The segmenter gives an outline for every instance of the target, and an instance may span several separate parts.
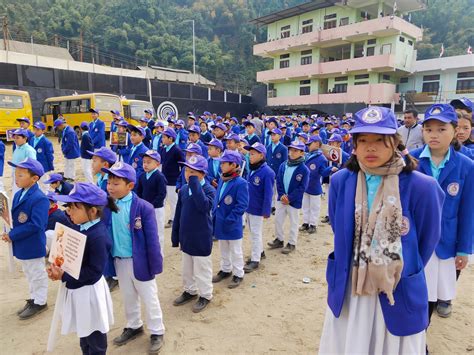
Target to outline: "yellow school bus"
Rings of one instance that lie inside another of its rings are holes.
[[[24,91],[4,89],[0,89],[0,136],[5,136],[7,130],[17,128],[19,127],[18,118],[25,117],[29,118],[32,124],[33,120],[32,107],[30,97],[28,92]]]
[[[145,109],[149,109],[153,112],[153,116],[155,116],[154,111],[153,105],[147,101],[128,99],[123,99],[121,100],[124,112],[124,117],[128,123],[135,125],[139,124],[137,120],[145,116],[144,111]]]
[[[80,122],[91,122],[92,118],[89,109],[92,108],[99,110],[99,117],[105,124],[105,130],[109,133],[112,120],[111,110],[118,110],[123,116],[123,110],[120,97],[116,95],[101,93],[91,93],[85,94],[47,98],[44,102],[42,112],[42,120],[46,125],[48,130],[51,131],[55,120],[61,115],[64,117],[68,125],[79,131]]]

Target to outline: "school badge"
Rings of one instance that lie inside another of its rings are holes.
[[[257,176],[255,177],[253,183],[254,181],[254,185],[259,186],[260,182],[260,178]]]
[[[378,109],[374,108],[370,108],[363,114],[361,119],[366,123],[371,124],[373,124],[378,122],[382,120],[382,115],[381,113]]]
[[[115,165],[114,163],[110,169],[114,171],[115,170],[119,170],[123,167],[123,163],[121,162],[116,162]]]
[[[135,217],[134,228],[137,229],[142,229],[142,224],[141,217],[137,217],[136,219]]]
[[[224,202],[227,206],[228,205],[232,204],[233,200],[232,196],[228,195],[224,198]]]
[[[401,228],[400,232],[401,236],[406,236],[408,233],[410,229],[410,222],[408,218],[404,216],[402,218]]]
[[[314,164],[310,164],[310,166],[309,166],[311,170],[315,170],[316,169],[316,165]]]
[[[94,128],[96,129],[93,131],[98,132],[98,128]]]
[[[276,156],[277,159],[280,159],[282,157],[281,153],[277,153]]]
[[[137,167],[137,163],[133,162],[135,163],[132,163],[132,166],[135,170]]]
[[[25,223],[28,219],[28,215],[26,213],[22,212],[20,212],[18,216],[18,222],[21,223]]]
[[[43,149],[42,151],[42,148],[38,148],[37,152],[40,153],[42,153]]]
[[[459,192],[459,183],[453,182],[455,183],[451,183],[447,186],[447,190],[448,194],[454,197],[455,195],[456,197]]]
[[[195,156],[191,156],[188,160],[190,164],[194,164],[197,163],[197,157]]]
[[[295,179],[299,182],[301,182],[303,177],[303,175],[301,174],[297,174],[299,175],[296,175]]]

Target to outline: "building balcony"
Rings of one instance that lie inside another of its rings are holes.
[[[353,103],[378,104],[385,104],[398,103],[400,99],[400,95],[396,91],[396,85],[384,83],[377,84],[372,84],[352,86],[348,86],[346,93],[338,93],[318,94],[299,96],[293,96],[269,98],[267,105],[271,107],[280,106],[303,106],[319,104],[334,104]]]
[[[389,54],[375,56],[363,57],[343,60],[305,65],[300,65],[293,67],[279,69],[275,69],[257,72],[257,81],[265,83],[301,79],[309,79],[313,77],[326,77],[353,72],[370,71],[378,71],[383,72],[395,70],[395,55]]]
[[[323,30],[316,30],[308,33],[291,36],[287,38],[280,39],[254,45],[253,50],[254,55],[264,57],[273,57],[289,51],[296,51],[303,50],[315,47],[330,47],[355,42],[362,41],[374,37],[385,37],[402,34],[403,33],[417,40],[421,40],[423,32],[422,29],[399,17],[386,16],[386,17],[369,20],[329,29]]]

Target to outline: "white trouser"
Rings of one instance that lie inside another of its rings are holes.
[[[297,242],[298,232],[298,209],[295,208],[289,205],[284,205],[279,201],[276,202],[275,223],[275,235],[278,240],[284,241],[284,223],[287,215],[290,220],[289,229],[289,243],[296,246]]]
[[[22,267],[24,273],[28,281],[30,298],[34,300],[34,303],[38,305],[42,305],[46,304],[47,300],[48,282],[48,278],[45,267],[45,257],[32,259],[24,260],[20,260]]]
[[[6,191],[5,188],[4,183],[3,176],[0,176],[0,191],[6,192],[4,191]]]
[[[170,208],[170,215],[168,219],[169,220],[174,220],[174,218],[176,207],[178,196],[177,192],[176,191],[176,186],[172,185],[167,185],[166,188],[166,200],[168,201]]]
[[[145,304],[146,312],[146,317],[147,327],[151,334],[159,335],[163,335],[165,330],[163,322],[162,311],[158,297],[158,290],[155,278],[148,281],[139,281],[134,277],[133,266],[133,258],[123,259],[115,258],[115,266],[123,301],[127,323],[126,327],[136,329],[142,326],[140,299]]]
[[[211,300],[213,292],[212,275],[212,260],[211,256],[201,257],[203,256],[192,256],[182,251],[182,267],[183,287],[185,292],[194,295],[198,294],[201,297]]]
[[[157,222],[158,232],[159,239],[162,257],[164,256],[164,239],[165,227],[164,229],[165,223],[165,208],[164,207],[160,208],[154,208],[156,221]]]
[[[320,217],[321,203],[321,195],[312,195],[304,193],[302,202],[303,206],[303,223],[305,223],[313,226],[317,226],[317,222]]]
[[[271,206],[273,209],[275,206],[275,205],[278,195],[276,184],[275,182],[273,185],[272,205]]]
[[[251,256],[250,260],[253,261],[260,262],[261,254],[263,251],[262,229],[263,227],[263,216],[259,216],[250,214],[247,214],[247,217],[249,229],[251,244]]]
[[[81,164],[83,172],[85,179],[85,181],[89,183],[94,184],[94,182],[92,172],[92,161],[91,159],[87,159],[81,158]]]
[[[438,300],[448,301],[454,299],[456,294],[456,272],[455,259],[454,257],[443,260],[438,257],[435,252],[433,254],[425,267],[425,274],[428,292],[428,300],[431,302],[435,302]]]
[[[225,272],[232,272],[234,276],[241,277],[241,279],[244,275],[244,269],[243,271],[244,263],[242,249],[242,238],[235,240],[219,240],[219,246],[221,253],[221,270]]]
[[[76,159],[65,159],[64,174],[64,178],[75,180],[75,175],[76,177],[74,164]]]

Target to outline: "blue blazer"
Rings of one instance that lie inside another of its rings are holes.
[[[5,144],[0,139],[0,176],[3,176],[4,167],[5,153]]]
[[[148,180],[145,172],[140,176],[138,180],[137,191],[137,195],[141,198],[147,201],[152,204],[154,208],[160,208],[164,206],[164,200],[166,197],[166,179],[164,175],[157,169],[150,177]]]
[[[202,152],[202,156],[207,159],[209,157],[208,154],[208,149],[207,145],[206,145],[200,140],[199,139],[196,143],[201,147]]]
[[[321,183],[321,178],[329,176],[329,171],[327,168],[327,160],[320,150],[316,154],[312,155],[309,152],[305,163],[310,173],[309,178],[309,182],[305,192],[311,195],[320,195],[323,193]]]
[[[88,131],[82,134],[82,137],[80,146],[81,158],[86,159],[92,159],[92,155],[86,151],[94,151],[94,146],[92,142],[92,140]]]
[[[104,146],[105,146],[105,125],[103,121],[98,118],[98,119],[94,121],[89,124],[89,133],[92,140],[93,146],[94,144],[94,149],[98,149]]]
[[[474,163],[467,157],[451,148],[451,155],[445,166],[442,170],[438,180],[438,183],[446,196],[443,206],[441,224],[441,238],[436,248],[436,255],[441,259],[446,259],[456,256],[457,253],[461,253],[472,254],[472,240],[474,233]],[[419,158],[420,155],[424,148],[418,148],[410,153],[419,160],[418,170],[428,176],[432,176],[431,166],[429,158]]]
[[[220,164],[219,162],[218,166],[217,171],[214,169],[213,158],[208,158],[208,172],[206,176],[206,180],[211,184],[214,179],[219,183],[221,171]]]
[[[80,157],[80,151],[79,142],[75,131],[70,126],[66,126],[62,132],[61,147],[63,154],[66,159],[75,159]]]
[[[163,147],[162,144],[162,134],[157,134],[153,136],[152,143],[152,149],[158,151]]]
[[[235,240],[243,238],[243,232],[242,217],[248,207],[249,199],[247,181],[240,177],[236,177],[229,181],[221,197],[220,194],[223,187],[223,181],[221,180],[218,185],[213,207],[213,221],[214,235],[217,239],[224,240]]]
[[[468,157],[472,160],[474,160],[474,149],[470,148],[469,147],[469,146],[462,145],[460,150],[459,152],[464,155]],[[473,146],[471,145],[470,145],[471,147]]]
[[[145,127],[145,136],[143,140],[143,145],[144,143],[147,148],[151,148],[151,146],[153,138],[150,128],[148,127],[149,126]]]
[[[45,137],[43,136],[39,141],[36,146],[33,146],[36,151],[37,155],[36,160],[41,163],[43,167],[45,172],[54,171],[54,165],[53,163],[54,159],[54,151],[52,143]],[[32,138],[32,145],[34,140]]]
[[[241,127],[239,125],[235,125],[231,127],[231,131],[236,134],[240,134],[241,132]]]
[[[328,138],[328,134],[325,128],[321,128],[319,132],[319,135],[321,139],[324,144],[327,144]]]
[[[46,255],[46,239],[45,232],[48,221],[49,200],[35,183],[26,193],[20,202],[20,197],[23,189],[19,190],[14,196],[12,206],[12,217],[13,227],[9,233],[9,236],[12,241],[13,251],[13,255],[20,260],[25,260],[43,257]]]
[[[124,162],[130,165],[135,169],[136,173],[136,178],[138,182],[139,177],[144,173],[143,166],[142,161],[143,163],[143,157],[140,155],[145,153],[148,149],[143,143],[138,145],[133,154],[134,155],[130,155],[131,151],[130,147],[129,154],[125,157],[124,158]]]
[[[57,189],[56,187],[55,192],[56,193],[60,195],[69,195],[70,191],[73,189],[74,185],[66,181],[62,181],[60,184],[61,186],[61,190]]]
[[[247,209],[247,213],[258,216],[264,216],[269,217],[271,214],[271,208],[273,192],[273,188],[275,181],[275,174],[271,168],[265,162],[255,171],[250,170],[247,179],[248,183],[249,201],[249,205]]]
[[[133,193],[133,196],[130,211],[130,220],[129,227],[131,231],[132,239],[132,252],[134,275],[137,280],[142,281],[148,281],[154,279],[156,275],[161,273],[163,269],[163,264],[157,228],[156,220],[153,206]],[[110,209],[105,208],[102,220],[106,224],[111,236],[112,234],[112,221]],[[113,237],[111,239],[113,246]]]
[[[248,135],[247,135],[243,138],[248,142],[250,146],[254,144],[255,143],[259,142],[260,143],[261,141],[259,137],[258,138],[257,134],[253,134],[255,135],[251,138],[250,139]]]
[[[394,291],[395,304],[391,307],[385,294],[380,294],[379,298],[386,326],[390,333],[396,336],[407,336],[425,330],[428,325],[428,296],[424,271],[424,267],[430,258],[440,237],[441,225],[441,210],[444,198],[444,194],[434,179],[417,172],[399,174],[399,184],[403,217],[405,229],[402,236],[402,249],[404,263],[400,281]],[[344,169],[333,175],[330,186],[328,210],[331,226],[334,233],[334,252],[329,254],[326,272],[326,278],[328,285],[328,304],[335,317],[339,317],[342,309],[352,266],[356,184],[357,186],[357,173]]]
[[[182,162],[185,161],[185,156],[183,151],[175,143],[167,153],[166,148],[167,147],[163,147],[160,152],[162,163],[162,171],[166,178],[168,186],[176,186],[177,180],[180,174],[181,168],[178,162]]]
[[[212,249],[212,225],[211,212],[213,203],[215,196],[215,189],[207,183],[201,186],[197,176],[191,176],[189,180],[189,184],[185,184],[179,192],[173,224],[171,238],[173,247],[180,246],[182,251],[192,256],[210,256]]]
[[[267,163],[272,170],[274,171],[275,175],[275,177],[278,173],[281,164],[287,160],[288,158],[288,148],[280,142],[275,148],[275,149],[272,153],[272,144],[270,144],[265,148],[267,149],[266,158]]]
[[[181,150],[185,149],[188,143],[188,131],[183,128],[177,131],[176,132],[177,136],[176,140],[176,144],[178,145]]]
[[[204,142],[204,143],[208,143],[212,140],[212,136],[210,132],[208,131],[204,132],[206,133],[201,133],[200,138],[200,140]]]
[[[286,164],[281,164],[276,179],[277,192],[278,194],[277,200],[280,201],[282,196],[286,194],[288,197],[290,206],[299,209],[302,207],[302,203],[303,195],[308,185],[309,179],[309,171],[305,164],[301,162],[297,167],[293,173],[289,186],[288,195],[285,191],[284,182],[283,184],[284,173],[286,169]]]

